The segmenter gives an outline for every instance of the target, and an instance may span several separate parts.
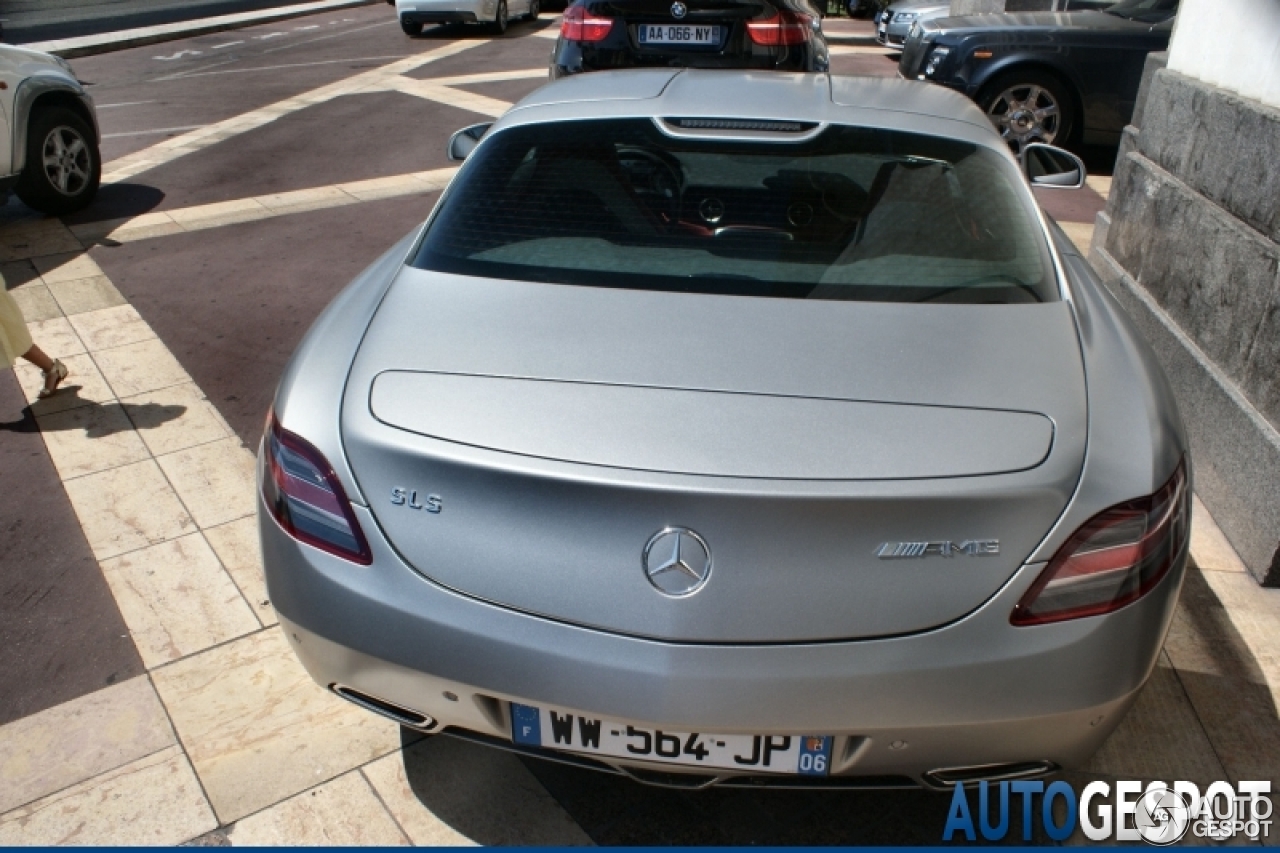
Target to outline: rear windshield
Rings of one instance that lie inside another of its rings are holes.
[[[993,152],[964,142],[893,131],[833,125],[805,143],[672,138],[647,118],[530,124],[499,132],[476,149],[450,188],[416,255],[415,267],[464,275],[572,285],[831,300],[1000,303],[1053,301],[1058,298],[1045,244],[1016,169]]]

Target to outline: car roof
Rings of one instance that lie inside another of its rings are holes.
[[[670,69],[631,69],[577,74],[551,83],[526,96],[495,124],[494,131],[522,124],[601,118],[712,118],[814,122],[906,131],[963,140],[985,146],[1008,155],[1008,149],[981,110],[970,99],[935,84],[896,79],[809,73],[739,70]]]

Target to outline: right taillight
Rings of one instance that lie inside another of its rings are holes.
[[[752,42],[765,46],[800,45],[808,40],[813,26],[813,20],[810,16],[785,10],[779,10],[771,17],[760,20],[751,20],[746,23],[747,32]]]
[[[572,5],[566,9],[562,18],[561,27],[561,35],[568,40],[580,42],[596,42],[604,40],[609,34],[614,23],[614,19],[591,13],[583,5]]]
[[[285,531],[297,540],[361,565],[371,565],[372,555],[344,492],[331,467],[317,449],[300,437],[283,429],[273,414],[269,417],[263,441],[265,469],[262,484],[263,497],[272,515]]]
[[[1115,506],[1090,519],[1065,543],[1015,607],[1011,619],[1013,626],[1030,626],[1103,614],[1126,606],[1149,592],[1169,571],[1187,544],[1190,525],[1190,497],[1184,460],[1167,483],[1153,495]]]

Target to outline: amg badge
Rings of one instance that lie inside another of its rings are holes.
[[[907,542],[885,542],[877,550],[875,555],[881,559],[898,559],[921,558],[932,556],[953,557],[960,554],[971,556],[999,554],[999,540],[989,539],[987,540],[966,540],[958,543],[949,541]]]

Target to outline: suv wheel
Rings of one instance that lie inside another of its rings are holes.
[[[402,31],[407,35],[412,37],[421,35],[424,25],[422,22],[415,22],[404,19],[400,19],[400,24]]]
[[[981,104],[988,117],[1005,140],[1015,151],[1019,151],[1023,145],[1034,142],[1063,146],[1069,143],[1074,130],[1075,100],[1071,90],[1057,78],[1045,73],[1029,69],[1022,71],[1013,71],[1000,76],[988,86]]]
[[[535,21],[538,19],[541,9],[540,4],[540,0],[530,0],[529,10],[526,16],[526,20]]]
[[[92,130],[80,116],[65,107],[40,108],[33,114],[28,128],[26,166],[14,188],[15,194],[30,207],[48,214],[57,215],[73,212],[86,206],[93,198],[99,186],[101,166],[99,150]]]

